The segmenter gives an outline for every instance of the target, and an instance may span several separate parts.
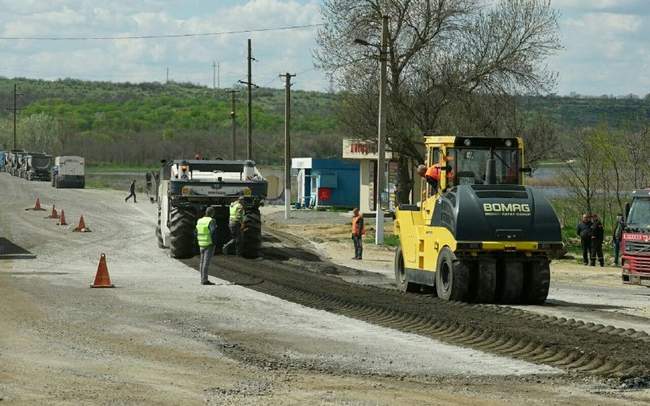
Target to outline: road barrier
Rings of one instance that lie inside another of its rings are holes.
[[[53,204],[51,214],[47,217],[45,218],[54,219],[58,219],[59,217],[59,216],[55,207]]]
[[[41,207],[40,198],[37,198],[35,204],[36,205],[32,208],[28,208],[24,210],[43,211],[45,211],[46,210]]]
[[[85,224],[84,218],[81,214],[78,226],[73,229],[73,232],[89,232],[91,231]]]
[[[66,222],[64,210],[62,208],[61,212],[59,222],[56,224],[61,226],[65,225],[69,225]]]

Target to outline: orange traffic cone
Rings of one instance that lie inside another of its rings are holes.
[[[52,209],[51,214],[47,217],[46,218],[54,219],[58,219],[59,217],[59,216],[57,211],[54,204],[52,207]]]
[[[56,224],[61,226],[65,225],[69,225],[66,223],[65,216],[63,208],[61,211],[60,218],[59,222]]]
[[[103,252],[100,257],[99,263],[94,282],[91,286],[91,288],[114,288],[114,286],[111,282],[107,267],[106,261],[106,257]]]
[[[90,229],[86,227],[83,215],[81,215],[80,218],[78,226],[73,229],[74,232],[88,232],[92,231]]]
[[[46,210],[42,208],[40,202],[40,198],[37,198],[35,204],[36,205],[32,208],[28,208],[24,210],[44,211]]]

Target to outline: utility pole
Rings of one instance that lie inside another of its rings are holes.
[[[232,160],[236,160],[236,100],[235,95],[240,92],[236,90],[231,90],[227,92],[231,94],[232,109],[230,114],[232,123]]]
[[[291,103],[291,78],[297,76],[287,73],[279,76],[285,78],[285,169],[284,189],[285,211],[284,217],[286,221],[289,217],[291,194],[291,157],[290,134]]]
[[[248,38],[248,56],[247,60],[248,64],[248,70],[247,81],[238,80],[239,83],[247,85],[247,97],[248,101],[247,106],[247,150],[246,159],[251,160],[253,159],[252,148],[252,131],[253,127],[252,108],[252,87],[259,87],[252,82],[252,61],[256,60],[252,56],[252,40]]]
[[[166,84],[170,83],[169,82],[169,67],[167,67],[166,70]]]
[[[220,88],[220,62],[217,62],[217,88]]]
[[[247,160],[253,160],[252,149],[252,129],[253,125],[252,120],[252,57],[252,41],[249,37],[248,42],[248,56],[247,60],[248,64],[247,89],[247,97],[248,101],[247,110],[247,152]]]
[[[213,69],[213,89],[216,89],[216,63],[214,60],[212,65]]]
[[[385,142],[384,138],[386,134],[386,115],[385,111],[386,105],[387,75],[386,69],[387,65],[388,25],[389,19],[387,15],[383,15],[382,20],[382,35],[380,57],[380,85],[379,106],[378,129],[378,138],[377,149],[378,153],[377,164],[377,174],[376,225],[375,243],[382,246],[384,242],[384,216],[382,204],[382,193],[385,188]]]
[[[17,97],[24,95],[17,92],[17,84],[14,83],[13,100],[13,107],[6,109],[13,112],[13,150],[17,149],[17,112],[22,109],[17,107]]]

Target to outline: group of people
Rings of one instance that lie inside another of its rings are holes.
[[[595,266],[597,259],[602,268],[604,265],[603,246],[604,238],[604,227],[597,214],[583,214],[581,221],[577,226],[576,235],[580,238],[584,265],[588,265]],[[617,267],[619,263],[620,243],[622,238],[623,228],[623,217],[620,213],[617,217],[612,238],[614,251],[614,262]]]

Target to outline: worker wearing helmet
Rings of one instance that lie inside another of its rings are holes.
[[[224,254],[234,253],[240,255],[239,241],[241,234],[241,230],[243,222],[244,212],[243,203],[245,199],[244,196],[240,196],[237,200],[231,203],[229,211],[229,227],[231,236],[231,240],[223,246],[223,250]]]
[[[200,265],[201,285],[215,285],[208,280],[208,271],[211,260],[214,253],[214,243],[216,240],[216,234],[217,230],[216,223],[213,217],[216,213],[215,207],[208,207],[205,212],[205,215],[197,221],[196,228],[197,243],[198,243],[200,250]]]

